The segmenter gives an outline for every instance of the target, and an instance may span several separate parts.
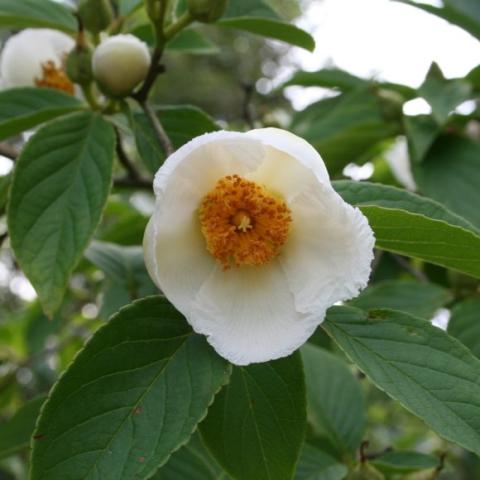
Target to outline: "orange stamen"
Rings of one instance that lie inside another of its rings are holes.
[[[42,66],[42,78],[34,80],[37,87],[46,87],[61,90],[71,95],[75,94],[74,86],[66,74],[63,69],[56,67],[54,61],[46,61]]]
[[[233,174],[220,179],[212,190],[203,199],[200,210],[201,229],[206,241],[208,251],[227,269],[233,265],[238,267],[246,265],[253,266],[263,265],[278,255],[282,246],[287,239],[292,219],[289,209],[283,201],[269,193],[264,187]]]

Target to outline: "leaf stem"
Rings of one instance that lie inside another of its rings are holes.
[[[116,131],[116,136],[117,140],[116,145],[116,150],[118,159],[124,168],[127,172],[130,179],[134,179],[136,180],[140,178],[140,175],[136,168],[127,155],[123,147],[121,136],[117,128]]]
[[[99,110],[102,108],[101,107],[97,101],[93,93],[92,84],[93,83],[90,83],[86,85],[81,85],[81,89],[84,96],[90,106],[93,110]]]
[[[157,139],[161,145],[166,155],[166,156],[170,156],[174,151],[172,143],[168,135],[162,125],[158,117],[153,109],[149,103],[145,101],[140,103],[154,130]]]

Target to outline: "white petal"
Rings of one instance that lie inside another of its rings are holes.
[[[296,307],[300,312],[309,313],[321,312],[336,302],[349,299],[357,295],[360,290],[366,286],[369,278],[373,257],[374,235],[365,217],[360,210],[344,202],[338,194],[329,188],[318,185],[316,189],[308,189],[301,195],[297,196],[289,206],[292,212],[292,230],[279,258],[288,280],[290,288],[294,294]]]
[[[216,265],[215,260],[206,249],[204,239],[200,230],[198,219],[187,213],[185,209],[163,208],[157,204],[157,210],[151,218],[147,226],[144,237],[144,247],[145,261],[149,274],[159,288],[179,311],[186,315],[190,312],[192,302],[195,296]]]
[[[59,31],[50,29],[37,29],[36,31],[37,39],[39,34],[43,36],[50,42],[50,44],[57,56],[56,59],[51,59],[56,62],[57,67],[61,65],[64,59],[65,54],[69,53],[75,45],[75,41],[69,36]]]
[[[263,159],[265,154],[264,147],[260,141],[247,137],[244,133],[220,131],[200,135],[183,146],[169,157],[155,175],[154,184],[154,191],[158,197],[164,195],[168,185],[174,185],[178,180],[190,183],[193,190],[195,190],[202,196],[212,189],[218,179],[229,174],[243,175],[257,168]]]
[[[330,186],[330,179],[324,162],[318,152],[305,140],[287,131],[275,128],[265,128],[248,131],[246,135],[261,140],[265,145],[269,145],[288,154],[314,173],[320,183]]]
[[[26,29],[11,37],[6,43],[1,54],[0,65],[0,74],[5,87],[34,86],[36,78],[41,78],[42,74],[42,64],[48,61],[54,62],[57,67],[61,67],[64,55],[67,54],[74,45],[74,41],[69,37],[63,33],[47,29]]]
[[[399,183],[409,190],[416,191],[417,187],[411,168],[411,162],[409,156],[407,141],[405,137],[398,137],[396,141],[390,149],[386,151],[384,156],[394,176]]]
[[[284,275],[278,263],[273,262],[261,267],[251,267],[233,268],[223,272],[218,266],[202,287],[195,300],[191,314],[186,317],[196,332],[207,335],[207,340],[219,354],[233,363],[239,365],[261,362],[287,356],[305,342],[324,318],[324,312],[320,312],[315,316],[308,316],[298,313],[295,308],[293,295],[289,289]]]
[[[280,196],[287,203],[293,200],[296,195],[300,194],[307,188],[316,188],[318,181],[312,170],[306,167],[295,158],[288,154],[271,146],[267,145],[265,149],[265,158],[258,168],[253,172],[247,176],[248,179],[267,187],[269,191]]]

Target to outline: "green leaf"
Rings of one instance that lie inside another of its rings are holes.
[[[476,298],[472,298],[459,303],[454,306],[451,311],[451,316],[447,329],[448,333],[459,340],[470,349],[472,353],[478,357],[480,357],[480,299]]]
[[[122,246],[107,242],[93,241],[85,252],[85,257],[99,268],[104,271],[108,278],[117,286],[123,287],[123,291],[116,290],[117,297],[120,297],[118,307],[122,306],[137,298],[155,294],[158,290],[151,280],[145,267],[143,249],[141,246]]]
[[[190,28],[180,31],[172,40],[167,43],[166,47],[167,51],[172,52],[196,54],[213,54],[218,53],[219,50],[217,46],[201,33],[198,31]],[[151,24],[141,25],[133,30],[132,33],[152,47],[155,45],[155,35]]]
[[[295,480],[341,480],[345,478],[348,472],[348,468],[326,453],[311,445],[305,444],[302,449],[295,476]]]
[[[441,204],[428,198],[420,196],[402,189],[390,186],[375,183],[365,182],[359,182],[348,180],[333,181],[333,186],[346,202],[358,206],[374,205],[388,209],[398,209],[417,214],[464,228],[474,230],[473,226],[463,218],[451,212]]]
[[[480,278],[480,236],[462,219],[450,213],[444,208],[427,200],[399,189],[362,182],[336,181],[333,185],[347,202],[358,205],[367,218],[375,234],[377,248],[424,260],[431,263],[453,269]],[[385,199],[382,198],[382,190],[385,194]]]
[[[41,407],[45,400],[45,395],[29,401],[19,408],[13,417],[6,422],[0,424],[0,459],[17,453],[28,448],[30,443],[30,438],[34,429],[36,420]]]
[[[126,199],[119,196],[111,196],[105,209],[101,225],[97,232],[98,239],[105,241],[122,245],[141,245],[145,229],[148,222],[148,217],[142,214]]]
[[[460,104],[471,97],[471,87],[467,80],[461,79],[448,80],[444,78],[443,74],[437,64],[433,62],[424,82],[418,90],[420,95],[429,103],[432,108],[432,115],[439,125],[443,125],[446,121],[450,113]]]
[[[364,396],[357,380],[352,374],[344,362],[334,355],[320,348],[306,344],[301,349],[306,379],[309,418],[314,427],[317,434],[327,436],[336,447],[340,453],[349,452],[355,452],[363,439],[366,424]]]
[[[282,88],[293,85],[302,86],[315,86],[327,88],[337,88],[343,91],[348,91],[360,87],[368,85],[368,81],[342,70],[335,68],[327,68],[314,72],[298,71],[286,82],[282,86]]]
[[[476,91],[480,90],[480,65],[478,65],[472,69],[466,76],[465,79],[470,82],[470,83]]]
[[[219,52],[219,48],[199,31],[192,29],[183,30],[170,41],[167,43],[167,50],[173,52],[197,54],[214,54]]]
[[[381,141],[396,135],[399,131],[400,125],[394,122],[387,122],[384,116],[384,105],[367,87],[361,87],[333,98],[329,98],[313,104],[308,107],[303,111],[295,114],[292,121],[291,130],[312,144],[322,155],[327,164],[329,172],[333,175],[342,171],[343,167],[349,163],[361,157]]]
[[[46,28],[50,28],[74,33],[77,29],[77,22],[72,12],[60,3],[49,0],[0,0],[0,26],[6,27],[25,28],[29,27]]]
[[[9,174],[1,176],[0,177],[0,212],[2,211],[5,206],[7,202],[8,191],[10,186],[12,174],[10,172]]]
[[[8,212],[8,220],[11,243],[19,263],[36,290],[45,311],[51,316],[60,305],[69,276],[80,259],[98,223],[110,189],[115,138],[112,126],[99,115],[89,112],[82,112],[55,121],[41,128],[28,142],[18,160],[14,172]]]
[[[409,150],[411,158],[414,162],[421,162],[441,132],[441,128],[430,115],[420,115],[416,116],[404,116],[404,124],[408,142]]]
[[[220,129],[213,119],[202,110],[196,107],[187,105],[185,106],[162,106],[155,109],[161,121],[175,148],[177,149],[195,137],[205,133],[214,131]],[[134,131],[137,148],[144,163],[151,173],[155,173],[164,161],[165,155],[159,144],[149,120],[143,113],[133,113],[130,117],[133,131]]]
[[[149,297],[123,309],[95,334],[56,384],[42,412],[36,430],[37,439],[33,447],[31,480],[63,480],[70,478],[113,480],[147,479],[167,460],[171,453],[187,441],[198,423],[204,416],[215,394],[229,379],[230,366],[215,353],[202,336],[195,335],[181,315],[162,297]]]
[[[123,16],[127,16],[132,13],[143,5],[143,0],[118,0],[119,15]]]
[[[441,287],[431,283],[424,283],[412,280],[392,280],[372,285],[366,289],[356,298],[349,302],[350,305],[364,310],[377,309],[388,309],[399,310],[420,317],[427,319],[431,319],[436,311],[450,301],[452,297],[449,291]]]
[[[54,118],[82,108],[83,104],[75,97],[54,89],[26,87],[5,90],[0,92],[0,140],[3,140]]]
[[[376,385],[429,425],[433,430],[446,439],[456,443],[480,455],[480,360],[473,356],[467,348],[443,331],[422,320],[401,312],[378,310],[367,313],[351,307],[334,307],[329,310],[323,326],[343,350]]]
[[[271,7],[267,1],[263,0],[230,0],[227,5],[227,8],[222,18],[252,17],[270,18],[279,20],[280,18],[276,11]]]
[[[131,283],[138,274],[146,273],[143,257],[143,250],[141,246],[130,246],[126,247],[106,242],[92,241],[89,247],[85,252],[86,259],[88,259],[107,274],[112,280],[119,284],[127,285]]]
[[[291,480],[304,436],[306,423],[305,386],[300,356],[298,352],[289,357],[266,363],[250,365],[246,367],[235,367],[229,384],[218,396],[209,411],[207,418],[200,426],[200,430],[207,446],[223,468],[237,480]]]
[[[385,473],[407,473],[425,469],[437,468],[440,464],[439,458],[434,456],[411,451],[390,451],[371,461],[372,464],[378,469]]]
[[[293,25],[277,20],[265,18],[248,16],[250,17],[246,17],[224,18],[216,22],[216,25],[224,27],[237,29],[258,35],[282,41],[302,48],[313,52],[315,48],[315,40],[309,33]]]
[[[453,269],[480,278],[480,237],[471,231],[420,215],[415,214],[402,210],[384,208],[373,206],[360,207],[367,218],[375,234],[376,240],[376,247],[385,250],[423,260],[438,265]]]
[[[382,88],[399,93],[408,99],[416,97],[416,91],[406,86],[388,82],[381,82],[360,78],[346,71],[336,68],[325,68],[314,72],[298,71],[286,82],[280,87],[283,88],[293,85],[309,87],[312,86],[327,88],[336,88],[343,92],[347,92],[362,87],[371,87]]]
[[[150,480],[228,480],[230,477],[222,470],[206,448],[198,434],[194,434],[191,438],[188,444],[183,447],[172,455],[169,460]]]
[[[480,228],[480,211],[478,207],[480,200],[480,144],[467,138],[451,135],[444,135],[437,140],[424,159],[423,163],[413,165],[413,173],[417,184],[421,192],[443,204],[452,211],[470,221],[476,228]]]
[[[477,0],[443,0],[443,6],[437,7],[426,3],[422,3],[412,0],[395,0],[395,1],[411,5],[438,16],[448,21],[461,27],[479,39],[480,39],[480,9]]]

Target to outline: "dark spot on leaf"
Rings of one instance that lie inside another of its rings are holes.
[[[133,410],[133,414],[136,415],[140,414],[142,411],[142,407],[139,406],[137,407]]]
[[[384,320],[389,318],[389,313],[383,310],[369,310],[368,313],[368,319],[373,321]]]
[[[145,462],[145,458],[144,456],[140,456],[138,459],[138,460],[140,463],[144,463]]]
[[[36,440],[40,440],[45,437],[45,434],[37,434],[33,436],[33,439]]]

